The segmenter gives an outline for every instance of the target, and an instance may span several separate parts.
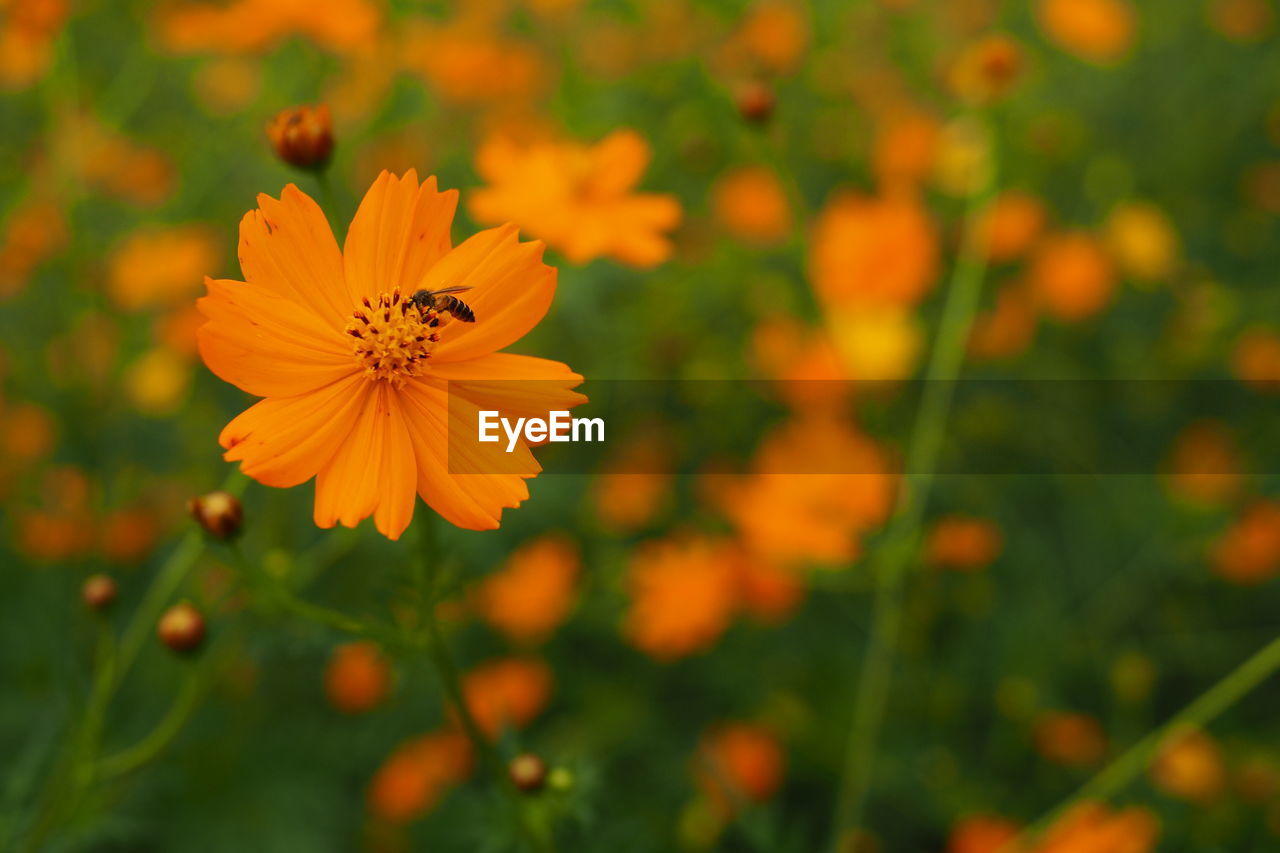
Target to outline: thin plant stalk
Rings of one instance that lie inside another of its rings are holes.
[[[872,777],[880,731],[887,702],[896,647],[901,626],[906,575],[917,548],[923,517],[949,417],[955,382],[960,373],[987,266],[978,225],[979,214],[988,206],[995,190],[995,155],[991,134],[980,124],[983,141],[988,145],[986,166],[969,191],[961,248],[947,292],[945,304],[925,375],[920,407],[908,447],[903,482],[892,519],[876,561],[876,579],[870,635],[861,666],[853,704],[851,724],[833,822],[833,849],[839,850],[846,835],[860,825]]]

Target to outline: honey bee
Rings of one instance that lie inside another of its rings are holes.
[[[470,286],[453,286],[435,290],[419,290],[413,294],[409,301],[418,306],[423,311],[428,309],[447,314],[463,322],[474,323],[476,319],[474,312],[470,306],[462,300],[452,294],[463,292],[472,289]]]

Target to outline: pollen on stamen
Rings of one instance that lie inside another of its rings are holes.
[[[384,319],[378,326],[371,324],[367,314],[358,308],[352,314],[353,319],[344,330],[356,339],[352,354],[363,365],[367,378],[389,380],[398,388],[407,378],[418,375],[421,365],[429,358],[431,350],[440,337],[431,331],[438,323],[438,314],[433,310],[419,308],[408,300],[402,300],[399,291],[381,294],[375,303],[366,296],[361,302],[368,311]],[[397,305],[401,308],[398,312],[390,310]]]

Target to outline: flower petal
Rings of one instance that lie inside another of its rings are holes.
[[[374,298],[397,287],[406,295],[420,288],[425,274],[451,247],[450,230],[458,199],[457,190],[439,192],[434,175],[419,185],[416,171],[411,169],[401,179],[384,170],[366,194],[353,220],[345,242],[343,255],[350,302],[354,304],[364,297]]]
[[[263,288],[237,281],[205,279],[209,295],[196,301],[199,310],[209,320],[197,330],[198,347],[204,362],[215,375],[251,394],[263,397],[290,397],[320,388],[356,372],[359,367],[342,335],[327,325],[313,313]]]
[[[441,363],[462,361],[493,353],[520,339],[543,318],[555,294],[556,270],[542,263],[543,245],[539,242],[518,242],[516,226],[509,224],[480,232],[456,247],[436,263],[426,275],[423,286],[433,290],[454,285],[474,288],[462,297],[474,311],[477,321],[473,324],[454,321],[442,328],[441,341],[432,354],[433,362]]]
[[[223,457],[229,461],[241,461],[241,471],[266,485],[278,487],[292,487],[308,480],[326,465],[349,435],[366,403],[368,380],[357,374],[311,393],[285,398],[270,398],[259,402],[231,421],[219,435],[219,443],[227,450]]]
[[[550,411],[568,410],[587,401],[587,397],[573,390],[584,379],[566,365],[552,360],[507,353],[495,353],[471,360],[431,366],[431,378],[447,381],[446,393],[464,398],[480,408],[498,410],[507,416],[545,418]]]
[[[363,519],[374,513],[376,528],[390,539],[397,540],[412,518],[415,496],[416,469],[414,455],[396,392],[380,381],[374,385],[352,431],[317,477],[314,520],[319,527],[328,528],[337,523],[353,528]]]
[[[316,203],[292,183],[284,188],[279,201],[263,193],[258,196],[259,208],[248,212],[240,222],[239,256],[241,267],[247,281],[278,296],[292,301],[339,330],[345,326],[352,310],[344,279],[342,258],[324,213]]]
[[[518,506],[529,495],[524,479],[536,475],[540,468],[527,447],[520,443],[513,454],[506,454],[499,445],[480,445],[472,441],[455,441],[450,446],[450,430],[455,431],[455,437],[474,435],[477,421],[477,408],[456,397],[451,405],[443,386],[425,382],[407,383],[400,391],[418,468],[417,488],[424,500],[445,519],[459,527],[478,530],[498,528],[503,508]],[[452,469],[469,473],[451,473]]]

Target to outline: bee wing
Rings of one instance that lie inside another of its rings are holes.
[[[429,291],[429,294],[432,296],[464,292],[473,288],[470,286],[452,286],[448,287]]]

